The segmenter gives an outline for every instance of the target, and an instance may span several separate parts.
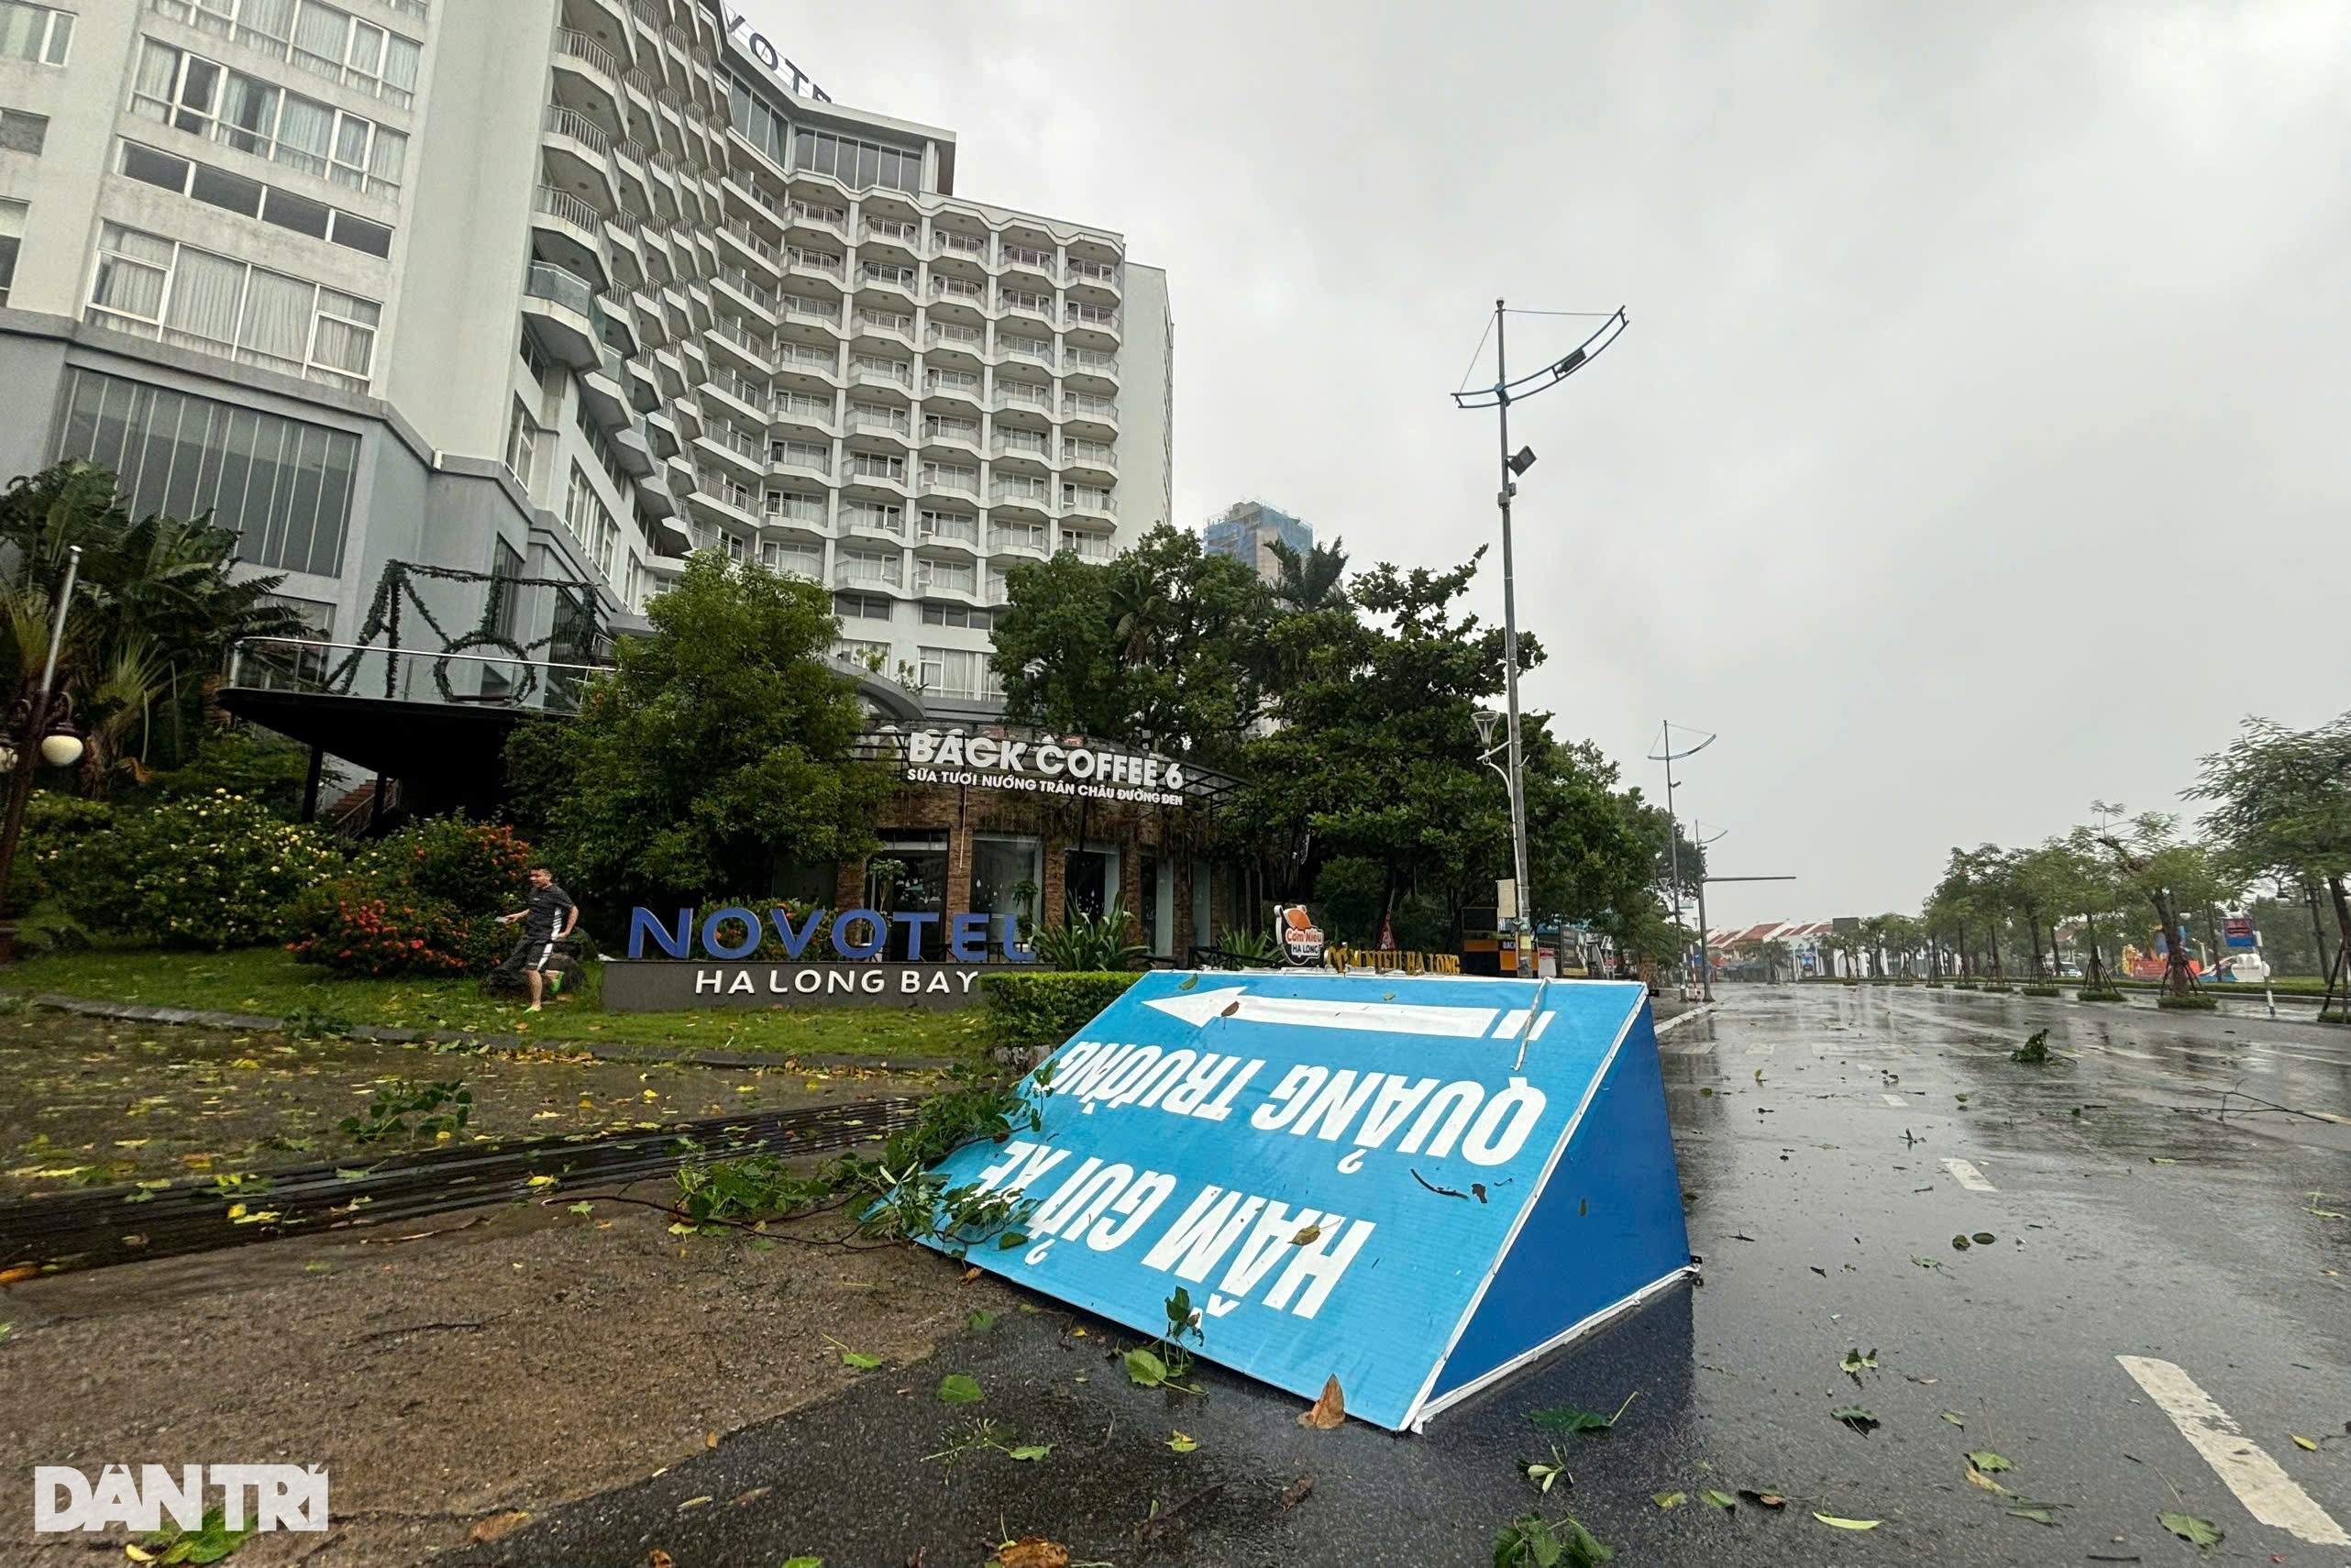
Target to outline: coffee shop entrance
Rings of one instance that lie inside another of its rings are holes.
[[[775,892],[842,909],[863,907],[950,916],[976,912],[1054,927],[1074,912],[1098,915],[1116,903],[1129,911],[1150,955],[1180,964],[1234,925],[1253,926],[1240,864],[1219,848],[1216,809],[1242,786],[1238,778],[1157,754],[1019,725],[883,726],[860,738],[859,755],[892,767],[900,780],[878,831],[880,845],[864,863],[784,867]],[[903,958],[909,927],[899,926],[890,956]]]

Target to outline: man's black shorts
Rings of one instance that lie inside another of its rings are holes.
[[[518,971],[534,969],[544,971],[554,967],[554,957],[558,944],[555,937],[525,936],[519,940],[510,954],[503,966]]]

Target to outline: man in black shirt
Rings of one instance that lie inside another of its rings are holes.
[[[557,944],[570,934],[577,922],[578,908],[568,893],[556,883],[549,869],[535,866],[527,874],[532,891],[524,909],[498,917],[501,923],[524,922],[524,935],[506,962],[524,971],[530,997],[529,1012],[542,1011],[542,994],[546,973],[553,968]]]

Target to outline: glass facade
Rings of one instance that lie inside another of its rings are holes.
[[[237,558],[267,569],[338,576],[350,517],[359,451],[357,435],[85,370],[73,370],[57,457],[86,458],[116,470],[131,513],[193,516],[206,512],[239,535]]]
[[[990,939],[997,940],[1001,931],[1000,918],[1012,915],[1032,922],[1036,916],[1043,867],[1043,843],[1036,837],[977,835],[973,841],[970,910],[990,915]]]
[[[797,168],[832,176],[853,190],[881,187],[916,193],[922,189],[922,154],[825,132],[803,130],[794,141]]]

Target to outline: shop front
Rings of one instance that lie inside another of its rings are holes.
[[[892,768],[899,781],[877,831],[878,846],[864,862],[780,867],[774,894],[833,906],[936,914],[942,922],[974,912],[990,917],[990,928],[1053,929],[1075,912],[1098,916],[1116,904],[1131,914],[1145,949],[1156,960],[1181,964],[1232,926],[1254,924],[1244,914],[1249,896],[1238,864],[1219,853],[1217,812],[1242,784],[1228,775],[1134,747],[1010,724],[882,724],[860,738],[859,755]],[[903,960],[908,928],[900,927],[889,957]]]

